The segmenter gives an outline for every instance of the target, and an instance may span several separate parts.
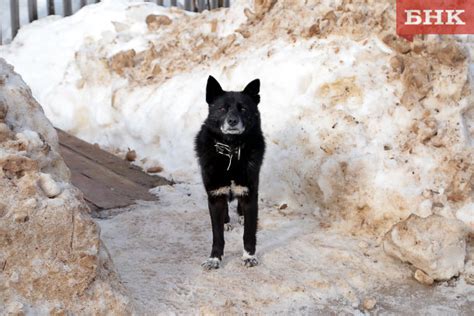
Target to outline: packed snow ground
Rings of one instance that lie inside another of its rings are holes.
[[[445,157],[465,145],[454,143],[452,151],[418,146],[409,154],[400,148],[412,142],[401,132],[411,129],[420,109],[408,109],[398,104],[403,92],[402,83],[394,78],[389,66],[394,51],[376,36],[361,41],[339,36],[289,42],[282,39],[264,41],[249,48],[236,30],[247,19],[243,10],[247,1],[238,2],[232,10],[221,10],[200,16],[127,1],[106,1],[87,7],[68,19],[49,18],[24,27],[12,45],[0,48],[0,55],[15,66],[45,109],[46,116],[57,126],[119,154],[130,148],[138,151],[138,165],[145,167],[162,166],[164,175],[177,181],[177,186],[156,188],[160,202],[140,204],[125,210],[114,210],[100,222],[103,238],[123,279],[144,313],[160,311],[186,314],[200,312],[295,312],[303,314],[333,311],[356,313],[365,298],[376,298],[378,311],[411,313],[415,307],[422,312],[470,313],[474,289],[463,280],[441,283],[431,289],[410,284],[411,268],[385,256],[381,248],[380,237],[393,224],[412,213],[427,216],[438,202],[430,194],[444,192],[447,167],[438,169]],[[246,269],[240,264],[242,228],[232,219],[235,228],[226,234],[226,252],[223,269],[209,273],[201,271],[199,264],[209,254],[211,235],[206,201],[193,151],[193,138],[207,112],[204,96],[206,78],[213,74],[226,90],[239,90],[256,77],[262,80],[260,108],[268,147],[262,172],[261,209],[258,251],[262,264],[254,269]],[[441,210],[447,216],[456,216],[470,226],[474,225],[473,201],[462,201],[463,209],[457,204]],[[170,26],[150,31],[144,21],[149,14],[163,14],[174,20]],[[437,118],[442,122],[466,122],[447,101]],[[457,92],[464,82],[461,73],[438,85]],[[229,40],[235,49],[230,54],[218,44]],[[325,8],[335,4],[323,1],[319,7]]]
[[[130,208],[111,211],[112,218],[99,221],[102,231],[102,235],[125,285],[128,287],[142,314],[152,315],[158,311],[164,314],[256,314],[309,315],[334,313],[359,314],[366,312],[363,307],[364,300],[374,298],[377,302],[374,313],[470,315],[473,305],[474,287],[466,284],[462,279],[457,282],[444,282],[432,287],[420,285],[411,279],[411,269],[386,256],[378,242],[371,238],[353,236],[331,228],[313,217],[270,206],[266,203],[261,203],[257,253],[261,263],[255,268],[245,268],[241,261],[243,228],[238,222],[234,204],[230,210],[232,230],[225,233],[226,245],[222,268],[211,272],[203,271],[200,265],[210,251],[211,237],[206,198],[201,185],[179,184],[172,187],[166,186],[153,190],[161,199],[155,203],[141,203]]]

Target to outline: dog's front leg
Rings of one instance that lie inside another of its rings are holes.
[[[208,195],[208,201],[209,209],[212,225],[213,238],[212,249],[210,257],[202,264],[203,268],[208,270],[215,269],[219,268],[222,258],[224,251],[224,247],[225,243],[224,238],[224,225],[225,217],[228,212],[228,208],[227,195],[218,195],[220,196]]]
[[[258,261],[255,254],[256,252],[256,237],[258,221],[258,195],[256,191],[250,190],[247,195],[240,197],[239,202],[242,212],[244,216],[244,233],[243,237],[244,249],[242,260],[244,261],[245,266],[252,267],[258,265]]]

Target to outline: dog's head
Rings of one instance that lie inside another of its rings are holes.
[[[243,91],[239,92],[232,92],[224,91],[215,78],[209,75],[206,91],[206,100],[209,106],[209,114],[205,124],[216,132],[228,135],[241,135],[251,130],[258,124],[260,124],[260,115],[257,107],[260,100],[259,91],[260,87],[260,83],[259,79],[255,79],[247,85]]]

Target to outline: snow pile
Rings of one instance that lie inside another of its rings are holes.
[[[409,262],[425,273],[432,279],[430,283],[434,280],[448,280],[457,275],[464,269],[464,264],[466,256],[466,245],[465,232],[460,221],[453,219],[447,219],[436,215],[432,215],[424,219],[412,214],[409,218],[395,225],[386,235],[384,241],[384,248],[385,252],[405,262]]]
[[[109,256],[100,239],[98,227],[88,214],[89,210],[79,191],[69,183],[69,171],[60,156],[56,132],[39,105],[33,98],[29,89],[21,79],[4,60],[0,58],[0,194],[2,198],[0,202],[0,302],[0,313],[17,315],[32,314],[66,314],[75,313],[102,314],[108,312],[129,313],[131,309],[129,300],[118,279]]]

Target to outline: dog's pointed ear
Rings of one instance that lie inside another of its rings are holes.
[[[260,102],[260,98],[259,94],[260,90],[260,80],[258,79],[256,79],[251,82],[244,88],[243,93],[244,93],[250,96],[257,104]]]
[[[208,104],[212,104],[215,100],[217,97],[221,96],[224,92],[217,80],[214,77],[210,76],[208,78],[206,90],[206,101]]]

